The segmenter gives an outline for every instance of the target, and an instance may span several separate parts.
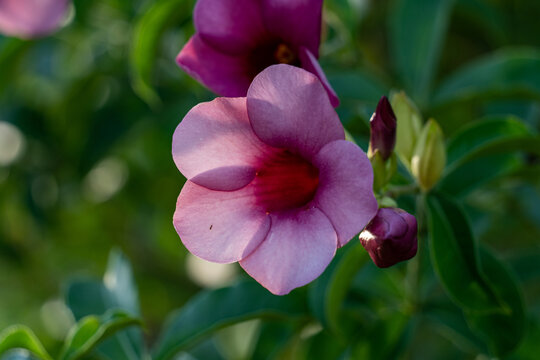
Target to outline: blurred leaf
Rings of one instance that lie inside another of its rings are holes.
[[[283,354],[284,350],[288,344],[295,335],[295,328],[294,324],[273,322],[262,322],[260,332],[251,358],[255,359],[278,360],[283,358]]]
[[[149,7],[142,12],[142,16],[138,19],[134,30],[130,58],[132,85],[135,92],[152,107],[156,107],[161,105],[161,101],[152,84],[152,75],[157,52],[160,44],[160,40],[163,33],[171,24],[188,14],[191,16],[191,1],[181,0],[163,0],[156,2],[150,3]]]
[[[437,274],[448,294],[463,310],[468,323],[472,330],[476,333],[488,344],[491,351],[497,356],[503,355],[515,348],[523,336],[525,323],[525,312],[521,292],[516,282],[505,266],[490,253],[484,249],[478,250],[468,222],[460,208],[452,201],[439,196],[430,196],[427,200],[428,216],[429,244],[432,260]]]
[[[135,325],[140,325],[141,321],[122,311],[110,310],[100,317],[94,316],[88,316],[82,319],[70,330],[60,357],[63,360],[73,360],[82,358],[90,352],[97,344],[121,329]]]
[[[517,154],[493,154],[493,155],[481,157],[467,162],[451,171],[446,174],[437,186],[437,190],[446,194],[454,196],[462,196],[484,184],[494,179],[511,173],[523,166],[523,159]]]
[[[434,94],[433,103],[437,105],[456,101],[490,97],[506,97],[519,96],[523,98],[540,99],[540,51],[535,49],[503,49],[477,60],[466,65],[447,78],[439,87]]]
[[[453,0],[396,0],[389,18],[390,54],[395,64],[396,69],[407,91],[420,105],[424,105],[428,98],[434,74],[437,68],[453,5]]]
[[[349,245],[339,250],[331,263],[319,278],[310,286],[309,299],[309,304],[312,311],[321,323],[332,331],[339,335],[343,335],[347,333],[344,329],[347,323],[347,319],[342,318],[343,303],[352,282],[358,271],[365,265],[369,258],[367,253],[358,241],[351,241]]]
[[[36,358],[32,356],[30,352],[26,350],[21,349],[17,349],[15,350],[7,352],[4,356],[0,355],[0,359],[3,360],[35,360]]]
[[[540,346],[540,324],[537,319],[530,319],[529,324],[526,335],[519,347],[514,354],[508,356],[507,359],[516,360],[536,360]]]
[[[473,123],[465,127],[450,140],[447,150],[449,164],[445,170],[445,175],[438,188],[443,192],[454,195],[461,195],[494,178],[515,171],[523,162],[519,156],[512,152],[525,152],[540,155],[540,136],[532,134],[526,126],[516,118],[508,116],[509,117],[494,117]]]
[[[429,304],[424,309],[423,316],[431,322],[435,329],[457,346],[464,351],[471,353],[487,353],[487,348],[477,336],[470,329],[462,312],[457,307],[443,304]]]
[[[357,100],[365,102],[370,102],[376,104],[383,95],[388,94],[389,90],[388,86],[372,75],[359,71],[345,71],[347,72],[332,73],[328,75],[328,79],[335,91],[342,100]]]
[[[339,339],[335,333],[328,331],[324,330],[307,339],[307,354],[306,359],[340,359],[340,355],[343,354],[346,349],[346,346],[341,339]]]
[[[500,357],[506,355],[516,348],[525,334],[526,320],[522,293],[515,278],[508,269],[506,265],[497,259],[491,252],[482,247],[480,252],[482,265],[486,278],[490,282],[496,293],[508,306],[508,311],[503,313],[481,314],[477,313],[465,312],[466,317],[471,329],[480,335],[487,343],[492,353],[496,356]]]
[[[527,127],[518,119],[511,116],[505,117],[494,117],[474,122],[466,126],[449,141],[447,149],[448,167],[457,166],[474,157],[476,153],[481,151],[488,147],[505,147],[505,144],[511,139],[527,137],[531,134]]]
[[[503,304],[499,300],[483,276],[479,259],[477,244],[473,236],[471,228],[462,210],[451,200],[441,197],[429,196],[427,200],[429,244],[433,265],[437,275],[448,294],[458,305],[464,309],[480,312],[502,311]]]
[[[350,358],[352,359],[389,360],[402,358],[404,352],[408,347],[412,338],[418,323],[417,319],[399,311],[387,311],[389,312],[377,314],[378,319],[373,325],[366,329],[365,333],[360,334],[364,341],[353,341],[353,352],[354,356]]]
[[[215,338],[212,337],[205,340],[198,344],[192,349],[188,352],[182,352],[175,356],[174,360],[226,360],[230,358],[224,356],[221,351],[221,347],[217,343]]]
[[[462,16],[471,21],[480,28],[494,46],[497,46],[505,43],[509,35],[506,30],[508,26],[508,19],[502,11],[496,6],[484,0],[458,0],[456,4],[456,11]]]
[[[132,311],[139,309],[138,301],[132,297],[137,292],[134,286],[130,267],[127,259],[117,252],[113,251],[110,256],[107,271],[103,282],[93,281],[77,281],[69,284],[65,296],[66,303],[73,313],[74,317],[78,320],[90,315],[101,315],[111,309],[121,309],[128,312],[135,317],[141,314]],[[96,351],[113,360],[141,358],[146,351],[140,329],[128,329],[118,333],[106,340],[97,347]]]
[[[8,38],[4,39],[0,39],[0,50],[0,91],[10,84],[12,77],[18,73],[18,67],[21,62],[20,60],[25,53],[27,49],[31,46],[32,42],[20,40],[15,38]]]
[[[28,350],[29,351],[43,360],[52,360],[51,356],[47,352],[39,340],[32,331],[32,330],[25,326],[21,325],[15,325],[5,329],[5,330],[0,333],[0,356],[11,350],[19,348]],[[10,358],[16,358],[15,355],[7,357]]]
[[[136,286],[129,261],[119,250],[113,250],[110,254],[106,272],[104,276],[104,283],[106,287],[117,301],[119,307],[130,312],[132,315],[140,315],[138,294]]]
[[[517,254],[515,254],[508,260],[516,274],[522,282],[533,281],[540,277],[540,266],[537,265],[540,264],[540,248],[528,248],[525,250],[521,251]]]
[[[302,294],[298,290],[286,296],[275,296],[253,281],[245,281],[233,286],[216,290],[203,292],[193,299],[169,319],[153,351],[155,360],[164,360],[172,358],[175,354],[191,345],[200,338],[214,331],[234,323],[260,317],[302,317],[306,315],[306,310]]]

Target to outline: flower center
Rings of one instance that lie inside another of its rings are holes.
[[[285,44],[281,43],[277,47],[274,53],[274,57],[277,62],[277,63],[284,64],[293,64],[297,61],[297,57],[295,53]]]
[[[249,61],[251,68],[251,75],[254,77],[260,72],[271,65],[278,64],[287,64],[295,66],[300,66],[300,62],[297,55],[290,46],[279,40],[272,40],[264,42],[256,48],[250,53]]]
[[[269,213],[272,212],[298,208],[310,202],[315,194],[319,183],[319,170],[301,157],[286,150],[277,153],[267,160],[257,173],[254,183],[257,200]]]

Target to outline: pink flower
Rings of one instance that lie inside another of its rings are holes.
[[[66,17],[69,7],[70,0],[0,0],[0,32],[6,35],[24,38],[33,38],[48,35],[60,27],[62,22]]]
[[[334,107],[338,106],[339,100],[330,85],[317,61],[321,30],[322,0],[198,0],[194,12],[194,24],[197,32],[184,47],[177,57],[177,62],[186,72],[213,91],[221,95],[230,97],[245,96],[252,80],[260,71],[273,64],[283,63],[301,67],[317,75],[326,89]]]
[[[373,175],[369,160],[363,151],[353,143],[344,140],[344,130],[318,78],[305,70],[282,64],[269,67],[256,76],[247,93],[247,98],[220,98],[194,106],[174,132],[172,154],[177,167],[188,179],[179,196],[174,217],[174,225],[183,243],[190,252],[206,260],[222,263],[240,262],[245,271],[274,294],[284,294],[317,278],[331,261],[337,248],[344,245],[368,223],[378,210],[372,190]]]
[[[376,266],[383,268],[388,267],[402,261],[408,260],[415,256],[417,252],[417,222],[414,216],[398,208],[381,208],[375,217],[369,224],[359,237],[361,243],[368,252]]]

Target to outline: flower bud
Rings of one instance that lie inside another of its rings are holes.
[[[371,131],[369,151],[368,155],[371,157],[377,150],[385,162],[392,154],[396,140],[396,117],[392,108],[386,96],[383,96],[380,100],[375,111],[370,120],[370,127]]]
[[[359,237],[362,246],[367,250],[375,265],[381,268],[389,267],[399,262],[408,260],[415,256],[417,251],[417,222],[414,216],[398,208],[380,208],[377,214],[362,232]]]
[[[395,151],[405,165],[409,167],[416,143],[420,133],[422,121],[420,113],[412,101],[408,97],[402,90],[402,92],[391,94],[391,105],[397,118],[397,130]]]
[[[444,136],[440,127],[434,119],[430,119],[425,125],[419,138],[411,161],[411,170],[422,190],[425,192],[429,191],[439,180],[446,164],[446,151],[444,141]]]

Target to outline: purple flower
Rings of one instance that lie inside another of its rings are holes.
[[[386,160],[391,156],[395,146],[396,140],[396,117],[390,104],[386,96],[383,96],[380,100],[374,113],[370,121],[371,134],[370,139],[370,151],[373,155],[377,149],[384,161]]]
[[[414,216],[398,208],[381,208],[373,219],[359,237],[361,243],[368,252],[373,261],[378,267],[383,268],[389,267],[399,262],[410,259],[416,255],[417,249],[417,222]]]
[[[317,75],[327,91],[333,106],[337,107],[340,102],[317,61],[321,30],[322,0],[198,0],[194,12],[194,24],[197,32],[184,47],[177,57],[177,62],[187,73],[218,94],[231,97],[245,96],[252,80],[261,71],[271,65],[282,63],[301,67]]]
[[[33,38],[48,35],[60,27],[62,22],[66,17],[69,8],[70,0],[0,0],[0,32],[6,35],[24,38]]]
[[[174,225],[183,243],[190,252],[206,260],[222,263],[240,262],[245,271],[274,294],[286,294],[295,288],[309,283],[320,275],[331,261],[338,247],[343,246],[371,220],[377,211],[377,204],[372,191],[373,174],[367,155],[354,144],[344,140],[344,130],[318,78],[309,72],[292,66],[280,64],[269,67],[256,76],[247,93],[247,98],[219,98],[196,106],[187,114],[174,133],[172,152],[177,167],[188,179],[179,196],[174,217]]]

